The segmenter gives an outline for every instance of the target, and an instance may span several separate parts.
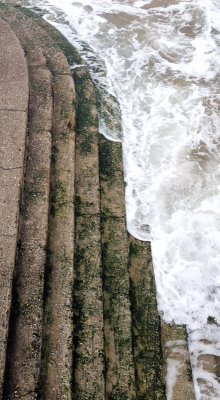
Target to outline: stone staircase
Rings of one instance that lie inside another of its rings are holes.
[[[139,241],[127,234],[124,195],[124,187],[121,143],[109,141],[99,134],[95,91],[88,69],[75,49],[58,31],[28,9],[0,2],[0,220],[0,399],[5,400],[11,399],[78,400],[160,400],[165,399],[165,376],[169,377],[171,361],[179,363],[174,386],[167,395],[168,400],[194,400],[194,395],[185,328],[161,323],[157,311],[156,295],[150,243]]]

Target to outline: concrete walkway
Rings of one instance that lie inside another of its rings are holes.
[[[0,331],[0,394],[2,388],[9,322],[10,309],[11,305],[12,281],[14,270],[18,233],[19,213],[21,193],[23,185],[23,177],[26,135],[28,99],[29,94],[27,64],[23,50],[15,34],[5,22],[0,18],[0,119],[0,141],[1,145],[0,152],[0,218],[1,222],[0,229],[0,300],[1,308]]]

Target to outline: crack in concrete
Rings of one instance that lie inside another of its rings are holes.
[[[21,112],[26,113],[27,110],[17,109],[4,108],[0,108],[0,113],[2,111],[17,112]]]
[[[21,166],[17,167],[5,168],[7,167],[0,166],[0,169],[7,171],[11,170],[15,170],[23,168]]]

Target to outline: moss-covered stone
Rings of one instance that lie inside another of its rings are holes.
[[[99,116],[102,133],[106,135],[114,140],[122,140],[122,130],[121,117],[120,106],[117,98],[109,93],[104,85],[100,84],[100,82],[95,78],[96,90],[97,101],[97,105],[99,112]],[[96,75],[99,71],[95,71]]]
[[[122,156],[122,147],[120,142],[113,142],[106,139],[101,135],[99,137],[99,158],[100,180],[101,202],[102,218],[108,217],[125,217],[124,183],[123,171]]]
[[[47,34],[53,38],[53,39],[63,52],[65,55],[67,59],[70,66],[75,64],[79,65],[80,64],[84,64],[84,63],[81,57],[78,52],[70,43],[58,30],[41,18],[43,12],[40,8],[36,9],[36,7],[33,9],[37,12],[34,12],[28,8],[20,7],[20,10],[28,16],[35,20],[35,21],[44,31],[48,33]]]
[[[92,82],[87,70],[83,67],[78,69],[74,76],[77,98],[77,115],[76,128],[77,132],[76,141],[76,172],[75,176],[76,190],[76,200],[77,204],[76,211],[77,214],[100,214],[100,202],[99,171],[98,148],[98,120],[96,106],[96,101],[94,89]]]
[[[74,344],[75,348],[74,359],[74,399],[92,399],[103,400],[104,396],[104,365],[103,350],[104,346],[103,339],[103,315],[102,282],[101,248],[100,243],[100,215],[76,215],[75,240],[75,269],[74,292]]]
[[[104,323],[105,345],[106,379],[106,399],[135,399],[134,378],[134,372],[132,348],[131,323],[129,288],[128,259],[128,250],[127,235],[124,217],[108,217],[102,220],[102,249],[103,271],[104,303]]]
[[[72,359],[73,351],[72,347],[73,339],[73,306],[72,302],[74,257],[74,201],[75,139],[75,93],[73,81],[69,75],[55,75],[53,79],[54,105],[54,112],[52,138],[51,190],[49,228],[48,251],[44,304],[43,345],[40,388],[40,398],[45,399],[52,398],[70,400],[72,396]]]
[[[130,269],[131,291],[132,317],[132,324],[134,351],[136,379],[137,395],[138,400],[148,399],[157,400],[165,400],[165,385],[163,377],[163,367],[162,352],[160,340],[160,321],[157,309],[156,292],[151,253],[150,242],[142,242],[130,236],[129,238],[130,246]]]

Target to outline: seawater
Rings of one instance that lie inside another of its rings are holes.
[[[219,89],[220,53],[220,0],[46,0],[32,0],[28,3],[45,9],[45,18],[56,26],[78,49],[88,64],[94,80],[102,85],[119,101],[121,111],[123,131],[123,150],[126,190],[127,225],[130,233],[141,240],[151,240],[159,311],[165,321],[186,324],[190,333],[190,342],[192,358],[202,350],[195,346],[195,337],[208,337],[211,333],[207,320],[210,316],[220,325],[220,155],[220,121],[219,117],[220,101]],[[218,355],[217,337],[220,331],[212,332],[212,353]],[[110,132],[102,123],[99,129],[109,138],[119,140],[115,131]],[[216,385],[216,397],[213,393],[208,399],[220,398],[219,385]],[[195,366],[195,380],[200,370]],[[197,386],[197,399],[201,395]]]

